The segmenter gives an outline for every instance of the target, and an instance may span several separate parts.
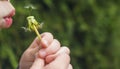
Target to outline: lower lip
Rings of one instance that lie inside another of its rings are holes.
[[[13,21],[12,18],[13,17],[5,17],[7,18],[3,18],[5,19],[6,27],[10,27],[11,26]]]

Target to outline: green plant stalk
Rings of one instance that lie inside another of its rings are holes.
[[[35,32],[40,40],[41,40],[41,36],[38,31],[36,27],[34,26],[36,25],[33,25],[34,29]]]

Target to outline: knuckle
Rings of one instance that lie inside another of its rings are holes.
[[[53,38],[53,37],[52,33],[48,32],[45,32],[41,34],[42,37],[47,36],[49,36]]]
[[[56,39],[52,40],[58,45],[56,46],[60,46],[60,42]]]
[[[70,49],[68,47],[64,46],[61,48],[66,52],[64,53],[70,54]]]

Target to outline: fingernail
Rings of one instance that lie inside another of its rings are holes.
[[[39,52],[39,56],[42,58],[43,58],[47,55],[46,54],[45,50],[41,49]]]

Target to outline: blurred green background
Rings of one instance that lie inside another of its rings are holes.
[[[12,5],[13,4],[16,9],[16,14],[13,19],[14,19],[14,22],[10,29],[2,29],[0,32],[0,69],[16,69],[17,66],[20,58],[22,54],[25,50],[31,43],[36,36],[37,35],[33,32],[26,32],[20,27],[27,26],[27,22],[26,18],[29,14],[28,13],[30,12],[32,16],[33,14],[39,22],[44,22],[43,28],[40,31],[40,33],[45,32],[51,32],[54,36],[56,38],[61,42],[61,44],[69,47],[71,51],[71,65],[72,63],[74,69],[120,69],[120,0],[11,0]],[[37,9],[32,11],[28,11],[27,9],[23,8],[28,5],[29,4],[30,4],[34,5]]]

